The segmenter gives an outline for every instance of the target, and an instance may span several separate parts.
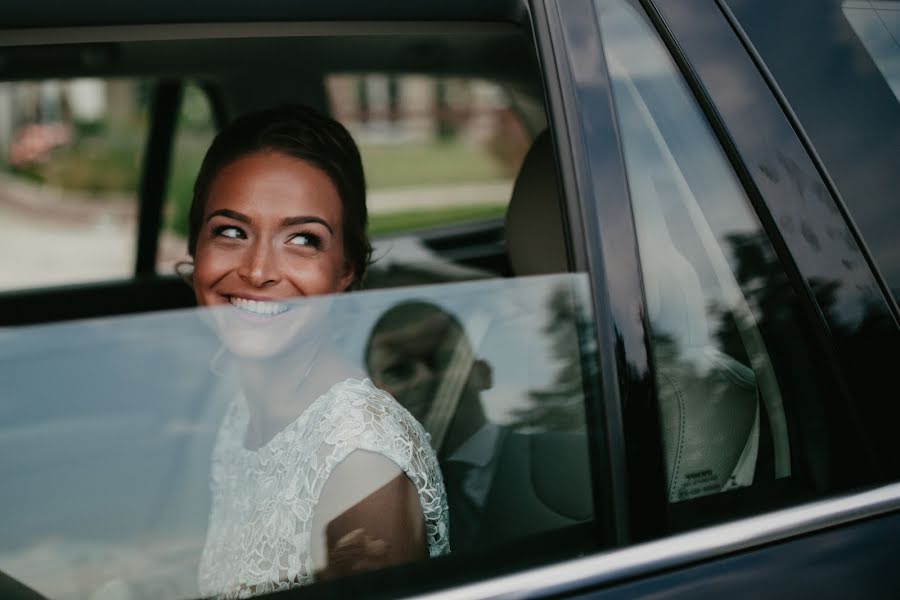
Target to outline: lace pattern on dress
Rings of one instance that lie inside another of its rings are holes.
[[[200,564],[198,580],[201,594],[237,599],[309,584],[315,579],[310,551],[313,513],[326,482],[336,465],[356,450],[365,450],[385,456],[398,465],[415,486],[424,514],[429,556],[449,553],[447,501],[440,469],[423,427],[389,395],[368,381],[349,380],[337,384],[312,403],[298,418],[257,451],[246,450],[242,444],[250,416],[243,398],[231,403],[221,426],[213,450],[211,482],[212,502],[207,538]]]

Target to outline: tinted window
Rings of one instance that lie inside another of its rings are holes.
[[[800,497],[827,492],[835,482],[834,475],[846,467],[833,462],[827,432],[841,429],[841,419],[822,386],[809,342],[790,283],[741,186],[693,98],[653,30],[628,4],[615,0],[597,0],[596,5],[612,87],[635,218],[655,366],[668,501],[672,504],[673,527],[771,507]]]
[[[897,2],[852,2],[803,0],[795,2],[751,2],[744,0],[729,0],[729,4],[790,104],[846,204],[895,299],[900,297],[900,256],[895,233],[900,225],[900,205],[896,200],[896,190],[900,188],[900,172],[896,167],[896,158],[900,153],[900,103],[892,91],[896,74],[897,41],[889,36],[895,25]]]
[[[148,83],[139,80],[109,79],[74,79],[0,83],[0,226],[4,233],[0,237],[0,288],[4,290],[128,277],[134,270],[136,241],[135,224],[137,208],[136,195],[147,128]]]
[[[862,2],[850,0],[843,3],[843,12],[854,31],[862,42],[896,97],[900,102],[900,4],[888,2]]]

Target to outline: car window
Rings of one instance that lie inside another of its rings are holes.
[[[5,228],[0,240],[0,289],[9,290],[128,277],[133,273],[136,247],[136,197],[147,130],[148,82],[141,79],[51,79],[0,83],[0,227]]]
[[[896,98],[900,101],[900,4],[889,2],[849,1],[842,3],[843,13],[890,87]]]
[[[377,430],[367,426],[372,413],[328,413],[329,392],[307,408],[316,418],[294,414],[269,444],[250,450],[243,447],[249,403],[241,391],[245,375],[230,332],[244,326],[231,306],[0,331],[0,375],[12,393],[0,408],[0,474],[9,483],[2,494],[0,570],[51,598],[194,597],[260,569],[259,585],[271,574],[270,559],[301,560],[289,510],[303,511],[312,485],[341,458],[336,454],[308,470],[307,446],[288,440],[315,439],[337,417],[340,425],[322,445],[339,448],[360,437],[363,447],[379,448]],[[594,534],[582,363],[593,360],[583,338],[591,320],[587,279],[582,273],[352,293],[297,301],[264,337],[257,322],[252,343],[277,349],[270,365],[295,354],[306,358],[295,370],[295,402],[316,390],[311,365],[359,399],[380,397],[370,381],[396,398],[424,429],[417,439],[432,446],[438,461],[423,472],[392,428],[385,451],[425,490],[433,494],[440,468],[447,496],[423,507],[450,506],[449,545],[456,556],[526,543],[533,556],[579,552]],[[236,499],[222,495],[231,477],[262,477],[239,484],[244,521],[228,521],[238,514],[213,510]],[[567,536],[542,542],[542,536],[564,530]],[[226,549],[240,557],[237,563],[220,553]],[[270,499],[290,497],[279,509]],[[446,541],[447,529],[429,534]],[[281,549],[254,562],[253,555]]]
[[[216,133],[216,127],[208,94],[196,83],[186,81],[181,101],[171,153],[171,164],[166,194],[163,205],[164,216],[162,229],[160,233],[156,269],[159,274],[172,274],[178,262],[186,259],[189,209],[192,201],[194,181],[205,153]]]
[[[231,590],[244,595],[327,577],[299,549],[318,543],[341,550],[358,538],[328,537],[348,524],[360,498],[336,493],[321,505],[346,507],[317,543],[306,528],[330,469],[359,462],[337,454],[319,455],[291,441],[320,439],[335,448],[374,443],[359,450],[387,457],[413,481],[433,559],[403,572],[411,578],[433,563],[467,579],[485,573],[470,566],[488,561],[493,571],[579,554],[612,542],[594,520],[595,486],[590,466],[604,444],[585,407],[594,400],[597,347],[588,275],[571,269],[551,134],[547,131],[538,71],[528,71],[530,54],[487,77],[479,64],[460,62],[453,77],[420,75],[384,76],[375,71],[316,70],[307,78],[269,80],[265,67],[291,47],[301,55],[310,43],[333,45],[337,57],[379,50],[382,38],[353,35],[319,40],[307,37],[123,43],[122,56],[137,55],[148,64],[175,55],[182,71],[222,70],[206,80],[222,94],[231,117],[250,107],[317,98],[309,89],[323,83],[323,107],[345,123],[360,143],[367,173],[376,259],[361,291],[265,306],[245,298],[218,308],[199,308],[0,330],[0,375],[16,392],[0,410],[0,475],[18,483],[0,501],[0,571],[53,598],[163,597],[188,598]],[[166,273],[177,260],[194,172],[214,130],[208,102],[200,87],[186,86],[179,112],[161,236],[158,271]],[[252,363],[293,378],[290,401],[275,412],[290,416],[269,443],[246,444],[245,360],[229,346],[237,331],[274,350],[272,358]],[[441,42],[465,58],[474,49],[529,50],[530,37],[511,27],[490,29]],[[359,400],[336,419],[304,417],[304,401],[325,409],[333,386]],[[410,32],[383,40],[392,48],[417,47],[425,36]],[[379,409],[404,426],[406,437],[380,431]],[[363,454],[361,476],[377,479],[385,464]],[[245,62],[221,64],[222,49],[236,50]],[[259,336],[247,322],[278,324]]]
[[[841,198],[894,299],[900,298],[900,264],[895,233],[900,223],[900,206],[896,201],[896,189],[900,188],[900,174],[895,167],[900,145],[900,104],[895,93],[897,77],[897,2],[823,2],[803,0],[785,5],[779,2],[763,3],[732,0],[729,5],[789,104]],[[797,36],[784,36],[785,31],[803,32]]]
[[[653,353],[667,493],[672,527],[724,518],[827,492],[836,468],[825,432],[841,430],[840,416],[822,385],[809,337],[787,276],[746,195],[704,117],[652,27],[627,3],[616,0],[595,0],[612,89],[635,220]]]

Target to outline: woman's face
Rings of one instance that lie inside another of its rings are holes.
[[[263,151],[241,157],[219,172],[210,185],[194,257],[193,287],[199,305],[227,307],[215,313],[226,343],[240,354],[269,355],[287,340],[276,341],[309,320],[305,312],[284,303],[286,299],[341,292],[353,281],[354,273],[345,256],[343,235],[342,202],[335,185],[322,170],[304,161],[273,151]]]

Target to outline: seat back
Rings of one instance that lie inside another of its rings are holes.
[[[567,272],[567,259],[562,210],[561,210],[556,163],[549,131],[545,129],[534,141],[521,166],[514,185],[511,199],[506,216],[506,239],[507,251],[514,274],[520,276]]]

